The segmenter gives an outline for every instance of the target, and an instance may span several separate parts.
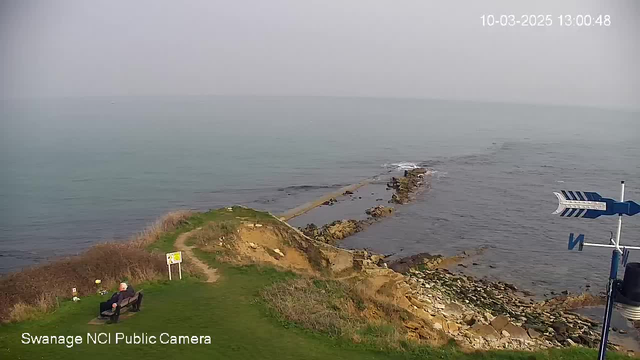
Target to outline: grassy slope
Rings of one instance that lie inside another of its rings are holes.
[[[212,221],[240,221],[236,218],[240,217],[243,220],[257,222],[266,222],[275,221],[272,216],[266,213],[240,207],[234,207],[232,212],[228,211],[224,208],[210,211],[203,213],[195,213],[189,220],[189,224],[179,227],[176,231],[165,234],[157,241],[148,247],[149,250],[157,250],[163,252],[170,252],[174,250],[174,244],[176,239],[179,234],[189,231],[201,226],[206,223]]]
[[[313,333],[280,322],[272,316],[258,299],[258,291],[265,286],[296,275],[268,268],[248,267],[234,267],[216,263],[212,255],[200,253],[202,259],[221,269],[222,280],[214,284],[203,283],[192,277],[179,281],[144,284],[145,296],[143,311],[117,324],[97,326],[86,324],[95,314],[100,297],[84,297],[80,303],[65,302],[57,312],[41,320],[0,327],[0,359],[114,359],[172,358],[185,355],[190,359],[383,359],[572,359],[596,358],[593,350],[575,349],[536,354],[503,352],[464,354],[454,348],[434,349],[425,348],[407,352],[391,352],[377,350],[365,345],[357,345],[321,334]],[[21,332],[29,332],[33,335],[81,335],[86,343],[86,332],[118,332],[156,335],[165,332],[175,335],[211,335],[212,345],[134,345],[118,346],[78,345],[70,349],[60,345],[24,345],[20,343]],[[223,219],[230,215],[219,211],[196,215],[190,224],[163,239],[153,247],[163,250],[171,250],[171,245],[178,233],[199,226],[206,221]],[[610,359],[622,359],[622,356],[609,356]],[[263,214],[246,214],[263,218]]]

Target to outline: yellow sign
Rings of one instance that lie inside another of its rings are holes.
[[[167,262],[168,265],[174,264],[178,264],[182,262],[182,259],[181,252],[171,252],[173,253],[168,253],[166,254]]]

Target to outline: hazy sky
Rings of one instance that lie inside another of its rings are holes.
[[[531,1],[526,6],[522,1],[340,0],[121,0],[58,0],[54,1],[0,0],[0,98],[99,96],[220,94],[415,97],[536,103],[573,104],[609,107],[640,108],[640,1],[569,0]],[[554,16],[551,27],[482,27],[482,14],[515,14],[548,14]],[[611,27],[560,27],[557,15],[611,15]]]

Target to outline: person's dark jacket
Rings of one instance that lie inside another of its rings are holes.
[[[132,297],[135,295],[135,291],[133,287],[129,285],[125,291],[120,291],[113,294],[109,302],[112,303],[118,304],[119,306],[122,301],[123,300],[127,298]]]

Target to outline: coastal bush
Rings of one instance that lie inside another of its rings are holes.
[[[156,241],[165,233],[173,231],[187,222],[191,213],[187,211],[177,211],[165,215],[142,232],[134,236],[128,243],[105,243],[96,245],[79,255],[73,256],[4,276],[0,278],[0,322],[17,322],[36,318],[56,308],[61,299],[70,299],[72,295],[72,288],[77,288],[79,298],[97,292],[96,278],[102,280],[100,287],[105,289],[114,288],[117,283],[124,281],[135,283],[163,278],[166,271],[166,262],[162,253],[152,253],[145,250],[146,246]]]
[[[404,310],[391,304],[381,302],[368,296],[358,288],[342,281],[299,278],[284,282],[276,283],[262,290],[260,294],[270,308],[278,314],[285,321],[307,329],[329,334],[334,337],[342,337],[358,342],[364,342],[387,348],[396,348],[402,346],[402,342],[406,339],[407,332],[402,322],[411,316]]]
[[[125,281],[135,283],[157,279],[164,276],[166,269],[166,264],[163,255],[158,253],[150,253],[130,243],[107,243],[94,246],[81,255],[71,257],[8,275],[0,279],[0,318],[4,321],[20,321],[33,318],[37,315],[51,310],[57,307],[59,299],[70,299],[72,295],[72,288],[76,287],[79,297],[95,293],[97,289],[95,279],[102,279],[101,288],[113,288],[118,282]]]
[[[48,298],[45,296],[41,296],[36,302],[32,304],[28,304],[23,302],[19,302],[15,304],[9,313],[8,317],[8,321],[13,322],[17,322],[29,320],[34,320],[39,318],[51,310],[52,304],[46,300]]]
[[[193,215],[193,211],[183,210],[169,212],[139,233],[134,236],[130,241],[130,243],[141,248],[149,245],[159,240],[162,235],[175,230],[182,225],[189,223],[189,218]]]

